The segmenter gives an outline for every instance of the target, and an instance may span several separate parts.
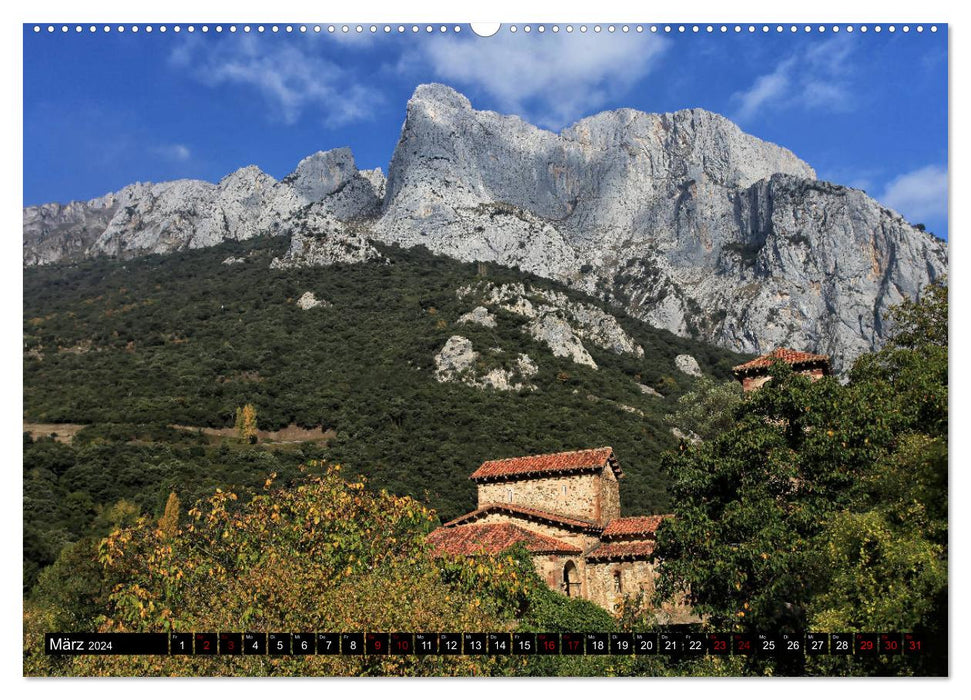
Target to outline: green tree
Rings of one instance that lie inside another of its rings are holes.
[[[771,366],[772,381],[747,398],[734,415],[735,425],[712,440],[665,457],[664,465],[674,477],[673,496],[676,517],[664,523],[659,531],[660,596],[688,590],[695,609],[715,629],[749,631],[924,631],[936,637],[937,653],[907,665],[898,659],[858,665],[852,672],[893,673],[946,673],[947,507],[947,288],[940,283],[926,290],[921,299],[894,310],[895,334],[882,351],[863,356],[855,364],[846,387],[832,377],[813,382],[780,362]],[[783,668],[781,672],[835,672],[831,667]]]
[[[735,409],[742,402],[743,394],[741,385],[735,380],[720,381],[705,375],[698,379],[693,388],[679,398],[675,412],[664,416],[666,420],[689,436],[693,434],[702,440],[710,439],[730,428],[733,422]]]

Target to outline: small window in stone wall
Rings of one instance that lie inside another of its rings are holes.
[[[620,570],[615,570],[613,575],[614,583],[614,589],[615,593],[622,593],[622,576]]]
[[[562,494],[565,495],[567,494],[567,486],[564,484],[562,487]]]
[[[513,504],[513,489],[508,487],[507,492],[507,502],[511,504],[512,502]]]

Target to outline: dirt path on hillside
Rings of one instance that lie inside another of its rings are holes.
[[[334,438],[338,434],[332,428],[324,432],[320,427],[307,429],[291,424],[280,430],[276,431],[257,430],[258,442],[277,443],[325,442]],[[192,426],[173,424],[171,427],[181,430],[196,432],[201,430],[205,435],[226,438],[235,438],[237,434],[235,428],[201,428]]]
[[[23,432],[29,433],[33,439],[54,435],[56,441],[64,443],[70,443],[78,431],[87,426],[82,424],[60,423],[36,423],[23,421]]]
[[[306,442],[325,443],[336,437],[337,433],[332,428],[324,431],[319,427],[307,429],[292,424],[278,431],[259,430],[257,434],[260,443],[277,444],[284,444]],[[54,435],[57,442],[70,443],[78,432],[87,426],[83,424],[61,423],[38,423],[23,421],[23,432],[29,433],[33,439]],[[189,432],[200,432],[210,437],[227,439],[236,437],[236,431],[232,428],[216,428],[181,425],[175,424],[172,428]]]

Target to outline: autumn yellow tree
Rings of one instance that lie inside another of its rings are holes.
[[[158,524],[159,528],[166,537],[172,537],[177,533],[179,524],[179,516],[180,502],[176,493],[171,492],[166,503],[165,510]]]
[[[425,533],[434,525],[434,514],[410,498],[369,491],[361,481],[343,481],[336,466],[320,476],[308,476],[295,485],[279,488],[268,478],[264,492],[245,500],[223,490],[186,512],[182,527],[171,537],[165,537],[155,522],[144,519],[134,527],[117,530],[101,543],[99,555],[108,596],[103,603],[102,632],[223,630],[359,632],[363,630],[448,631],[492,631],[506,629],[538,583],[529,560],[508,555],[438,564],[426,552]],[[25,620],[25,672],[30,675],[474,675],[506,672],[511,659],[472,656],[254,657],[49,657],[43,653],[43,621]]]
[[[253,444],[257,443],[257,415],[255,407],[251,404],[247,404],[242,407],[237,409],[236,416],[235,429],[239,437],[243,440]]]

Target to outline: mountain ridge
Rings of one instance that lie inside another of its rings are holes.
[[[884,312],[947,271],[947,244],[919,230],[862,192],[818,180],[813,169],[789,150],[747,134],[727,118],[699,108],[652,114],[624,108],[586,117],[557,133],[536,127],[518,117],[474,109],[468,98],[445,84],[418,85],[411,99],[388,172],[358,170],[347,147],[313,153],[279,182],[253,165],[236,171],[214,184],[196,180],[137,184],[89,201],[24,208],[24,264],[31,265],[102,254],[121,257],[202,247],[264,235],[291,236],[305,250],[308,238],[336,238],[337,249],[352,235],[402,246],[420,245],[460,260],[511,265],[596,295],[655,326],[743,352],[759,353],[781,344],[833,355],[836,368],[845,369],[857,354],[879,347],[885,335]],[[319,264],[344,258],[330,254],[311,258]]]

